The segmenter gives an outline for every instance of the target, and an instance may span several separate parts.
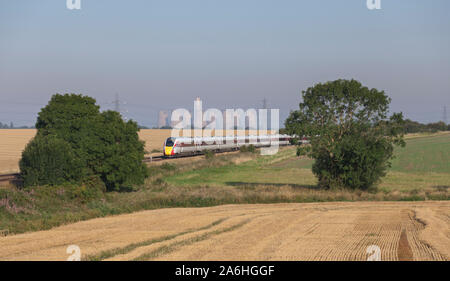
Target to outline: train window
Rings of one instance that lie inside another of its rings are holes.
[[[168,138],[166,141],[166,146],[171,147],[173,147],[174,143],[174,139],[172,138]]]

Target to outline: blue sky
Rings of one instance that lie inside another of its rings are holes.
[[[156,1],[142,0],[81,0],[82,10],[67,10],[65,0],[0,0],[0,122],[14,122],[18,125],[30,125],[35,123],[36,114],[54,93],[77,92],[95,97],[104,109],[113,108],[112,102],[117,92],[126,104],[122,106],[125,115],[147,126],[155,126],[159,109],[192,108],[194,97],[199,96],[204,100],[204,108],[259,108],[266,97],[270,108],[280,108],[282,120],[286,117],[290,110],[297,109],[301,91],[316,83],[343,78],[356,78],[367,86],[385,90],[392,99],[391,110],[404,112],[406,117],[423,122],[439,121],[445,104],[450,109],[450,0],[381,0],[382,10],[367,10],[366,0],[160,0]]]

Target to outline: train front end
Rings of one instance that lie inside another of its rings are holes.
[[[175,154],[175,145],[176,139],[171,137],[171,138],[166,139],[164,146],[164,156],[167,157],[173,157]]]

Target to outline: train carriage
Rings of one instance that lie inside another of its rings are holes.
[[[164,144],[164,157],[175,157],[185,155],[192,155],[204,153],[206,151],[222,152],[229,151],[238,150],[240,147],[252,145],[257,148],[262,147],[266,147],[274,145],[284,146],[290,144],[291,136],[285,135],[269,135],[255,136],[252,135],[248,136],[235,136],[213,137],[171,137],[167,139]]]

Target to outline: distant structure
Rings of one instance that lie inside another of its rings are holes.
[[[445,105],[443,108],[443,119],[442,121],[446,124],[448,124],[447,113],[447,109]]]
[[[165,110],[160,110],[158,116],[158,128],[160,128],[168,126],[169,122],[168,119],[169,115],[169,111]]]
[[[116,93],[114,101],[112,102],[114,106],[114,111],[115,111],[121,114],[123,119],[125,120],[125,121],[129,119],[125,116],[125,113],[128,113],[128,110],[125,110],[121,109],[121,105],[126,105],[126,102],[124,102],[120,101],[119,96],[120,95]]]
[[[120,103],[119,96],[116,92],[114,103],[114,105],[115,111],[120,113]]]
[[[196,97],[195,101],[194,102],[194,113],[193,111],[192,116],[193,128],[195,129],[199,129],[203,128],[206,124],[206,123],[203,119],[203,114],[202,116],[203,108],[202,101],[200,97]],[[198,114],[200,114],[199,118],[196,119],[195,116]]]
[[[265,97],[263,100],[263,108],[261,109],[267,109],[267,100]]]

